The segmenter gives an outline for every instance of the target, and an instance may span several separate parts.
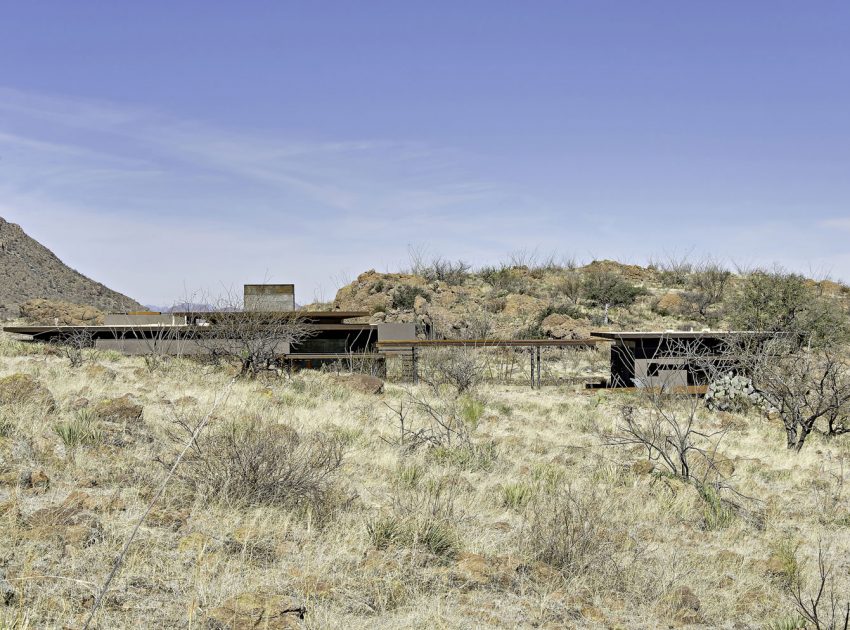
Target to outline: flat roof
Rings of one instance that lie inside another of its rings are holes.
[[[586,338],[588,339],[510,339],[506,340],[492,339],[470,339],[420,340],[416,339],[404,340],[385,340],[377,342],[378,347],[382,348],[425,347],[465,346],[480,347],[530,347],[534,346],[547,347],[588,346],[609,341],[604,339]]]
[[[682,331],[668,330],[666,331],[592,331],[592,336],[607,339],[645,339],[668,338],[718,338],[734,336],[752,336],[770,334],[757,331],[727,331],[714,330],[692,331]]]
[[[99,332],[97,331],[114,332],[130,332],[176,330],[185,331],[204,331],[213,327],[182,324],[159,323],[161,324],[126,324],[79,326],[15,326],[3,327],[3,331],[11,334],[34,335],[50,333]],[[310,330],[329,331],[340,330],[361,331],[378,330],[375,326],[369,324],[347,323],[305,323],[304,327]]]

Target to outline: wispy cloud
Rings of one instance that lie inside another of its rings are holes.
[[[375,266],[375,260],[400,260],[410,242],[425,240],[429,234],[451,244],[454,234],[508,228],[504,217],[485,217],[490,209],[520,195],[477,174],[471,160],[455,148],[381,139],[310,141],[276,132],[264,135],[218,128],[196,121],[180,120],[139,108],[0,89],[0,192],[2,216],[15,219],[42,236],[73,263],[143,300],[162,301],[173,295],[175,267],[207,278],[231,277],[235,282],[271,271],[317,287],[342,268]],[[134,262],[142,260],[147,271],[140,275]],[[476,252],[471,242],[459,256]]]

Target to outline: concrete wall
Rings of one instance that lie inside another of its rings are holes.
[[[378,341],[389,341],[412,340],[416,340],[416,327],[414,323],[381,323],[377,325],[378,333]]]
[[[209,354],[212,349],[233,349],[233,342],[226,340],[206,340],[201,343],[193,339],[97,339],[94,346],[99,349],[112,350],[129,355],[146,355],[155,354],[171,356],[195,356]],[[286,342],[278,342],[275,352],[280,355],[290,354],[290,344]]]
[[[159,324],[170,325],[185,325],[186,321],[185,317],[178,317],[171,314],[155,314],[133,315],[120,313],[118,314],[106,314],[104,320],[104,324],[108,326],[113,325],[117,326],[140,325],[155,325]]]
[[[295,310],[294,284],[264,284],[262,285],[244,285],[244,310],[249,311],[265,311],[278,312]]]

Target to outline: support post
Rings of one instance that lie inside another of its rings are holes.
[[[530,354],[530,380],[531,388],[534,389],[535,387],[535,376],[534,353],[534,346],[529,346]]]
[[[419,380],[418,375],[418,354],[416,346],[412,346],[412,379],[414,385],[418,385]]]
[[[536,376],[537,378],[537,388],[540,389],[541,385],[541,349],[539,346],[536,348],[537,372]]]

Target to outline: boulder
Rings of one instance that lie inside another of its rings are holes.
[[[505,305],[502,312],[506,315],[514,317],[522,317],[526,318],[531,317],[539,313],[545,306],[545,301],[528,295],[520,294],[509,294],[505,300]]]
[[[675,620],[685,624],[696,624],[703,623],[704,619],[700,612],[701,602],[689,587],[683,586],[673,590],[664,598],[664,602],[672,612]]]
[[[541,323],[541,330],[549,337],[556,339],[584,339],[590,337],[590,332],[585,322],[573,318],[565,314],[553,313],[544,318]]]
[[[6,575],[4,570],[0,568],[0,605],[7,606],[13,605],[17,599],[17,595],[15,590],[12,586],[10,582],[6,580]]]
[[[642,475],[648,475],[652,473],[655,469],[655,465],[651,462],[647,460],[640,460],[632,463],[632,470],[635,474]]]
[[[69,326],[100,325],[104,323],[104,313],[92,307],[57,300],[37,299],[31,299],[20,305],[20,313],[23,318],[36,325],[58,325]]]
[[[50,487],[50,479],[44,471],[39,469],[40,470],[25,470],[21,472],[18,481],[18,485],[22,488],[39,492],[44,492]]]
[[[0,379],[0,406],[19,404],[34,404],[45,408],[49,411],[55,410],[56,402],[51,392],[30,375],[19,373]]]
[[[685,303],[681,295],[675,292],[667,292],[659,298],[655,305],[655,310],[661,314],[678,315],[683,313],[685,309]]]
[[[352,374],[348,375],[341,375],[335,378],[336,381],[352,390],[365,394],[374,395],[381,394],[384,389],[384,381],[376,377],[364,374]]]
[[[306,611],[304,604],[288,595],[260,593],[243,593],[230,598],[208,613],[205,626],[210,630],[253,630],[257,628],[268,630],[286,630],[301,628]]]
[[[113,399],[105,399],[98,402],[94,409],[95,416],[101,421],[119,423],[137,423],[141,421],[143,417],[143,407],[132,400],[128,394],[122,397]]]
[[[86,493],[72,493],[61,504],[40,509],[31,514],[26,520],[32,538],[59,536],[64,544],[76,547],[85,548],[97,543],[103,539],[103,527],[100,521],[86,509],[85,501],[80,497]]]

